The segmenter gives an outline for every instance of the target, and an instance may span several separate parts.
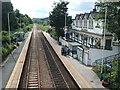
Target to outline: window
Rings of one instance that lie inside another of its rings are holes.
[[[111,41],[113,40],[110,39],[106,40],[105,50],[106,49],[110,50],[111,48]]]
[[[93,28],[93,20],[91,20],[91,28]]]
[[[93,20],[90,19],[89,22],[89,28],[92,29],[93,29]]]
[[[76,27],[78,27],[78,20],[76,20]]]
[[[84,20],[84,26],[86,29],[87,25],[87,20]]]
[[[87,20],[85,20],[85,26],[87,29]]]
[[[82,20],[79,20],[80,28],[82,28]]]
[[[83,27],[82,24],[82,19],[81,22],[81,29]]]

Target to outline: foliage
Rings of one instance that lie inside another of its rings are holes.
[[[53,11],[51,11],[49,17],[50,21],[50,25],[53,27],[55,27],[55,30],[58,37],[60,36],[64,36],[64,30],[63,29],[65,25],[65,16],[66,14],[67,25],[70,25],[72,22],[72,20],[70,16],[69,17],[67,13],[66,13],[68,9],[67,6],[69,3],[69,2],[64,1],[60,0],[60,2],[56,3],[53,4]]]
[[[3,23],[2,28],[4,30],[8,30],[7,26],[8,28],[8,12],[12,12],[13,11],[13,7],[11,3],[9,2],[2,2],[2,16],[4,16],[4,18],[2,18],[2,25]]]
[[[102,77],[103,75],[103,80],[110,82],[109,83],[109,88],[120,88],[120,68],[119,64],[120,66],[119,62],[120,64],[120,59],[118,58],[114,58],[116,59],[112,59],[110,63],[108,63],[112,65],[112,67],[109,67],[108,64],[104,64],[103,69],[103,74]],[[99,64],[93,67],[93,71],[95,71],[98,76],[100,76],[101,68],[101,67]]]
[[[55,31],[55,29],[51,28],[49,28],[47,32],[52,36],[50,37],[52,37],[56,40],[58,40],[58,37]]]
[[[55,29],[51,28],[49,25],[45,26],[44,23],[40,23],[39,26],[39,27],[41,30],[46,32],[50,34],[50,36],[54,38],[56,40],[58,40],[58,37],[55,31]]]
[[[24,15],[20,13],[18,9],[17,8],[14,12],[13,7],[13,6],[11,2],[3,2],[2,5],[2,16],[5,18],[2,18],[2,30],[4,30],[8,31],[8,14],[9,16],[10,26],[10,30],[13,31],[14,31],[19,28],[22,27],[23,28],[25,26],[33,23],[31,18],[26,14]]]
[[[25,15],[21,14],[19,10],[17,8],[14,12],[13,7],[13,6],[11,2],[3,2],[2,5],[2,18],[3,16],[2,21],[2,32],[1,30],[0,34],[2,37],[2,48],[1,46],[2,50],[2,61],[5,60],[5,59],[10,52],[11,54],[12,49],[13,51],[13,47],[16,43],[17,45],[16,40],[14,40],[14,33],[17,32],[22,32],[26,33],[26,32],[31,30],[33,26],[33,23],[31,18],[26,14]],[[10,26],[10,32],[8,35],[8,16],[9,14],[9,18],[10,24],[9,22]],[[15,37],[19,40],[20,40],[19,34],[18,36]],[[9,41],[9,40],[11,41],[11,46]],[[9,37],[10,34],[10,39]]]
[[[96,3],[96,5],[100,8],[99,13],[97,17],[99,18],[97,19],[102,19],[104,22],[105,16],[105,8],[107,8],[107,15],[106,19],[108,20],[106,20],[107,26],[108,27],[106,27],[109,32],[114,33],[115,33],[116,37],[117,35],[118,40],[120,40],[120,8],[119,10],[120,5],[120,1],[118,2],[107,2],[103,3],[99,2],[101,3]]]
[[[50,26],[49,25],[49,21],[43,21],[39,20],[41,21],[37,21],[39,29],[43,30],[44,31],[48,31],[48,30]]]
[[[120,1],[118,2],[107,2],[103,3],[99,2],[101,3],[96,3],[96,5],[100,7],[99,13],[97,17],[99,18],[97,19],[102,19],[104,23],[105,21],[104,22],[105,18],[105,9],[107,10],[106,17],[106,27],[108,31],[115,34],[115,39],[117,36],[117,38],[120,42]],[[109,82],[110,80],[110,86],[108,87],[115,88],[120,88],[120,59],[117,59],[115,63],[115,61],[113,62],[111,62],[113,66],[111,70],[110,68],[110,78]],[[109,77],[109,73],[105,73],[106,77],[109,78],[108,75]],[[98,73],[100,73],[99,71]]]
[[[16,29],[17,27],[18,29],[17,17],[16,19],[15,14],[13,10],[13,6],[12,6],[11,2],[3,2],[2,5],[2,16],[5,18],[2,18],[2,29],[4,30],[8,30],[8,16],[9,14],[10,27],[11,31]]]
[[[5,58],[9,53],[10,49],[9,40],[9,36],[7,31],[1,31],[0,34],[1,37],[2,35],[2,60],[6,59]]]

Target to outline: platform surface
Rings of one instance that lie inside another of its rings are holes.
[[[51,36],[47,33],[43,32],[43,33],[53,48],[63,63],[74,79],[80,88],[84,89],[89,88],[93,89],[94,88],[104,88],[99,80],[99,79],[95,73],[91,70],[92,69],[83,65],[78,61],[69,56],[62,56],[60,50],[61,52],[61,46],[58,45],[57,41],[56,41],[50,37]],[[26,42],[20,55],[20,57],[19,57],[14,69],[8,82],[6,86],[6,88],[18,88],[18,86],[20,79],[24,63],[25,59],[26,58],[22,56],[26,56],[27,51],[29,42],[30,40],[31,34],[30,34],[27,40],[26,41]]]
[[[13,89],[18,88],[19,83],[21,76],[23,68],[23,67],[27,53],[27,52],[29,45],[31,37],[32,32],[30,32],[28,38],[26,40],[21,52],[16,63],[14,68],[8,81],[5,88],[15,88]]]
[[[9,54],[4,61],[0,63],[0,82],[1,80],[0,85],[0,90],[6,86],[7,82],[8,81],[10,76],[13,69],[20,54],[26,40],[29,34],[29,33],[28,31],[25,35],[25,40],[24,40],[18,43],[21,44],[11,52],[13,54]]]
[[[63,63],[71,74],[76,82],[79,86],[80,87],[84,89],[85,88],[99,88],[106,89],[102,86],[102,82],[101,84],[100,80],[96,74],[91,70],[93,68],[84,65],[82,64],[81,63],[81,62],[69,56],[62,56],[61,53],[61,46],[57,44],[59,43],[51,37],[48,33],[44,32],[43,33],[53,48]]]

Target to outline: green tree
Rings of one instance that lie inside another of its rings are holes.
[[[13,12],[15,12],[15,16],[18,18],[20,18],[20,14],[21,15],[19,10],[17,9]],[[20,22],[20,21],[19,20],[19,22]]]
[[[11,31],[15,31],[18,27],[18,23],[17,19],[13,10],[13,6],[11,2],[3,2],[2,5],[2,29],[8,31],[8,12],[9,14],[10,25],[11,29],[10,27]]]
[[[99,13],[97,17],[99,18],[97,19],[101,19],[104,20],[105,18],[105,9],[103,8],[107,8],[107,12],[106,21],[107,26],[106,27],[108,31],[115,34],[115,37],[117,37],[116,40],[117,38],[120,42],[120,1],[118,2],[107,2],[103,3],[99,2],[101,3],[96,3],[96,6],[99,6]],[[112,88],[120,88],[120,60],[118,57],[118,71],[116,72],[117,74],[117,76],[115,76],[114,82],[112,86]]]
[[[13,7],[11,3],[12,2],[2,2],[2,29],[4,30],[8,30],[8,12],[12,12],[13,11]]]
[[[33,26],[28,24],[32,24],[32,21],[30,17],[26,14],[25,15],[21,14],[19,10],[17,8],[14,12],[13,7],[13,6],[11,2],[2,2],[2,32],[1,30],[0,35],[2,35],[2,53],[3,61],[7,56],[10,52],[11,52],[13,48],[10,48],[16,43],[13,37],[14,33],[14,32],[18,31],[22,31],[26,32],[30,30],[31,30],[32,27]],[[10,26],[10,32],[11,30],[10,37],[11,38],[9,38],[8,27],[8,16],[9,14],[9,18],[10,24],[9,22]],[[10,39],[11,40],[11,46],[9,40]],[[20,38],[18,37],[17,37],[18,39]],[[21,30],[20,28],[21,25]]]
[[[10,19],[9,18],[10,22],[10,25],[11,29],[10,27],[11,31],[17,31],[15,30],[19,28],[18,19],[16,16],[14,11],[9,15]]]
[[[99,2],[101,3],[96,3],[96,5],[100,7],[99,14],[98,15],[98,19],[100,19],[104,20],[105,16],[105,8],[107,8],[107,18],[106,16],[107,22],[107,27],[106,27],[109,32],[114,33],[118,40],[120,40],[120,9],[117,8],[120,7],[120,1],[118,2],[109,2],[103,3]]]
[[[68,10],[67,5],[70,3],[65,1],[60,0],[60,2],[56,3],[53,4],[53,8],[54,7],[52,12],[51,10],[49,17],[50,21],[50,25],[53,27],[55,27],[56,33],[58,37],[61,36],[63,37],[64,35],[64,29],[63,31],[65,24],[65,13],[66,15],[66,20],[68,20],[67,23],[67,25],[70,25],[71,24],[70,20],[71,22],[71,18],[68,16],[67,11]]]

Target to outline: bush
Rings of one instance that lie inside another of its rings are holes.
[[[114,58],[116,59],[111,59],[111,61],[112,62],[108,63],[112,65],[112,67],[105,66],[107,65],[105,63],[103,69],[103,75],[102,73],[103,79],[103,80],[109,83],[109,88],[120,88],[120,80],[119,79],[120,75],[118,75],[119,68],[118,70],[119,66],[118,61],[120,59],[118,59]],[[97,73],[96,74],[98,75],[99,78],[100,73],[100,69],[98,65],[97,64],[94,68],[93,66],[93,71]],[[107,87],[108,86],[106,83],[106,86],[103,82],[103,86]],[[106,79],[107,79],[107,80],[106,81]]]
[[[8,49],[4,47],[2,47],[2,54],[4,54],[8,52]]]
[[[4,61],[8,55],[9,53],[9,49],[8,49],[4,47],[2,47],[2,61]]]

